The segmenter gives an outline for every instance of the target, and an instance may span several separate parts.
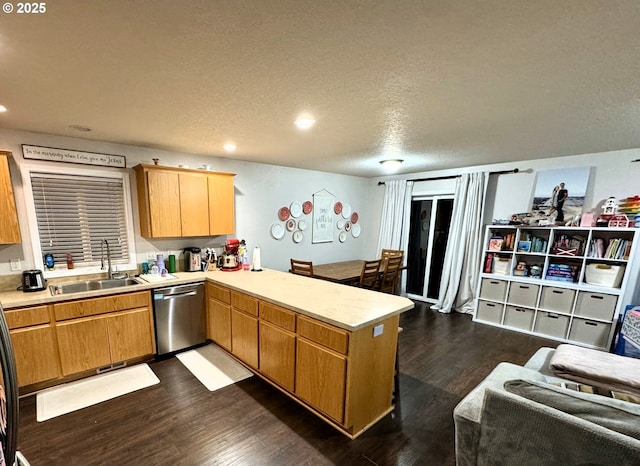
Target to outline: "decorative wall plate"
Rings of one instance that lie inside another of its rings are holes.
[[[281,221],[285,221],[289,218],[290,214],[289,208],[285,206],[285,207],[280,208],[278,213],[278,217]]]
[[[313,208],[313,205],[311,201],[305,201],[302,206],[303,212],[306,215],[310,214]]]
[[[361,231],[361,226],[358,224],[353,224],[352,226],[351,233],[354,238],[356,238],[360,235]]]
[[[296,230],[293,234],[293,240],[295,243],[299,243],[301,242],[303,238],[303,234],[302,231],[298,230]]]
[[[295,229],[296,225],[296,221],[292,218],[286,222],[286,228],[288,231],[292,231]]]
[[[302,207],[300,203],[296,201],[293,201],[290,206],[290,210],[291,216],[295,218],[299,217],[302,213]]]
[[[276,222],[272,224],[271,229],[271,235],[276,239],[280,239],[284,236],[285,232],[285,230],[283,226],[280,222]]]
[[[343,243],[346,241],[347,236],[346,232],[342,231],[339,235],[339,240],[342,244]]]
[[[352,224],[356,224],[358,220],[359,217],[357,212],[353,212],[351,215],[351,222]]]
[[[298,222],[298,229],[302,231],[306,230],[307,226],[307,224],[305,220],[304,219],[300,219]]]
[[[344,226],[345,227],[345,231],[349,232],[351,229],[352,225],[351,223],[347,221]]]
[[[342,214],[343,218],[348,219],[351,215],[351,208],[349,204],[344,204],[342,207]]]
[[[336,202],[334,206],[334,210],[335,214],[341,214],[343,207],[342,203],[340,202]]]
[[[341,230],[343,229],[345,224],[345,220],[341,219],[339,219],[336,223],[336,225],[337,229]]]

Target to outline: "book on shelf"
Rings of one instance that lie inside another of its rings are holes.
[[[504,243],[504,238],[500,236],[492,236],[489,240],[488,250],[493,251],[501,251]]]
[[[589,250],[588,257],[618,260],[628,260],[632,244],[632,241],[621,238],[613,238],[608,241],[605,247],[605,241],[601,238],[596,238],[591,240]]]
[[[484,269],[484,273],[492,273],[493,267],[493,260],[494,254],[489,253],[486,257],[485,262]]]

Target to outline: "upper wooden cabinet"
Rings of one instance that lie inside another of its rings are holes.
[[[0,151],[0,217],[3,221],[3,225],[0,229],[0,244],[12,244],[21,242],[21,238],[14,195],[11,181],[8,161],[8,157],[11,156],[11,152]]]
[[[136,173],[141,235],[148,238],[171,237],[186,237],[230,234],[234,233],[234,195],[233,174],[148,165],[137,165],[134,169]]]

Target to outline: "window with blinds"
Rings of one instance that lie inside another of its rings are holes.
[[[99,264],[101,259],[101,248],[103,240],[108,240],[112,262],[128,262],[130,258],[123,178],[96,177],[62,174],[31,172],[31,182],[38,232],[42,255],[52,253],[56,264],[66,264],[67,254],[71,254],[76,266]]]

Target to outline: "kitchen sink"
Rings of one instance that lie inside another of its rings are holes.
[[[56,295],[74,293],[98,290],[109,289],[129,286],[141,284],[140,282],[133,278],[127,278],[123,279],[109,279],[93,280],[69,283],[57,285],[50,285],[49,287],[52,295]]]

